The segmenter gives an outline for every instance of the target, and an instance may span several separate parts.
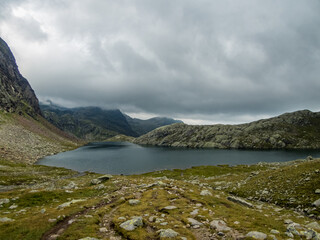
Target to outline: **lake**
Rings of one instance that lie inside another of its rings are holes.
[[[99,173],[122,174],[126,175],[131,174],[137,174],[166,169],[185,169],[193,166],[208,165],[216,165],[227,164],[231,165],[246,164],[254,164],[260,162],[281,162],[305,158],[310,155],[316,157],[320,157],[320,150],[241,150],[233,149],[229,150],[221,149],[192,149],[159,147],[147,147],[125,142],[102,142],[100,143],[91,143],[75,150],[61,153],[43,158],[37,162],[37,164],[51,166],[56,166],[76,170],[81,172],[88,171]]]

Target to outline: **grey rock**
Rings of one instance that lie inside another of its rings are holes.
[[[232,228],[228,227],[226,223],[222,220],[214,220],[210,222],[210,226],[217,231],[220,232],[230,231],[231,229]]]
[[[281,233],[277,230],[273,229],[269,232],[272,234],[276,234],[277,235]]]
[[[0,199],[0,205],[9,203],[11,201],[9,199],[5,198],[4,199]]]
[[[67,185],[62,188],[69,190],[72,189],[77,189],[78,188],[76,184],[72,181]]]
[[[136,205],[137,205],[141,203],[140,200],[134,199],[130,199],[129,202],[129,204],[133,206]]]
[[[79,239],[80,240],[99,240],[99,239],[91,237],[87,237]]]
[[[316,189],[315,192],[315,194],[320,194],[320,189]]]
[[[300,225],[295,223],[290,223],[287,227],[287,232],[292,233],[294,235],[300,236],[300,234],[297,230],[296,227]]]
[[[159,235],[160,238],[174,238],[178,236],[180,234],[171,229],[161,229],[157,232],[161,233]]]
[[[251,208],[253,208],[253,205],[250,203],[241,198],[233,196],[229,196],[226,198],[230,201],[241,204],[241,205]]]
[[[267,237],[268,236],[264,233],[256,231],[252,231],[248,233],[247,232],[246,237],[257,239],[266,239]]]
[[[305,236],[307,240],[320,240],[320,234],[311,229],[308,229],[308,230],[304,232],[304,236]]]
[[[72,200],[68,202],[66,202],[58,206],[57,208],[60,209],[71,206],[72,204],[80,202],[85,201],[85,199],[79,199],[75,200]]]
[[[127,231],[132,231],[136,229],[137,227],[142,226],[143,226],[143,222],[142,217],[135,217],[121,224],[120,227],[126,230]]]
[[[212,196],[212,193],[210,191],[206,190],[202,190],[200,193],[201,196]]]
[[[15,220],[7,217],[2,217],[4,218],[0,218],[0,222],[11,222]]]
[[[14,204],[10,206],[9,209],[14,209],[18,207],[18,205]]]
[[[108,231],[106,227],[101,227],[100,229],[99,227],[99,232],[104,233]]]
[[[314,230],[320,230],[320,225],[316,222],[312,222],[308,224],[307,223],[306,227]]]
[[[196,210],[193,210],[190,214],[193,216],[197,215],[199,211],[199,209],[194,209]]]
[[[175,206],[170,206],[172,205],[168,206],[167,206],[162,209],[167,210],[173,210],[178,208]]]
[[[286,233],[284,234],[290,238],[294,238],[294,235],[290,232],[284,232]]]
[[[105,175],[98,177],[99,178],[96,178],[102,182],[106,181],[112,178],[113,176],[109,174],[105,174]]]
[[[320,206],[320,199],[318,199],[312,203],[313,206],[318,207]]]
[[[201,226],[202,224],[202,223],[192,218],[187,218],[187,219],[191,226]]]

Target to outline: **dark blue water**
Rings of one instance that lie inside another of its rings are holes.
[[[270,150],[266,151],[248,150],[201,149],[186,149],[176,148],[154,147],[144,147],[129,143],[102,142],[104,143],[91,143],[72,151],[60,153],[56,155],[46,157],[37,162],[38,164],[52,166],[63,167],[79,171],[91,171],[99,173],[122,174],[135,174],[167,169],[182,169],[189,168],[193,166],[227,164],[231,165],[246,164],[254,164],[260,162],[281,162],[305,158],[310,155],[314,157],[320,157],[320,150]]]

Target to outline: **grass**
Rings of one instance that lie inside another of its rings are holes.
[[[157,239],[159,235],[158,230],[170,228],[179,233],[179,237],[185,237],[189,239],[201,239],[212,234],[216,237],[216,231],[209,227],[211,221],[217,219],[224,220],[233,230],[233,234],[244,235],[250,231],[259,231],[269,234],[271,229],[279,230],[281,234],[276,239],[286,239],[284,219],[290,218],[294,221],[303,225],[315,220],[298,214],[290,209],[298,205],[309,206],[318,196],[313,192],[319,185],[319,175],[314,171],[320,168],[320,160],[304,161],[285,165],[246,165],[232,166],[224,165],[218,166],[196,167],[184,170],[160,171],[141,175],[125,176],[116,176],[103,184],[103,189],[91,184],[91,179],[96,178],[99,174],[89,173],[84,176],[76,176],[74,171],[58,168],[18,164],[2,160],[0,169],[1,185],[13,185],[17,188],[10,191],[0,192],[0,199],[7,198],[11,200],[0,208],[0,216],[15,219],[15,222],[0,223],[0,239],[40,239],[43,234],[67,217],[75,214],[79,215],[58,238],[72,240],[89,236],[101,239],[108,239],[113,236],[121,236],[128,239]],[[142,216],[144,225],[133,231],[127,231],[121,228],[119,224],[136,216]],[[253,204],[260,207],[248,208],[228,200],[227,197],[230,193],[254,200]],[[261,198],[261,193],[266,187],[272,195],[272,204],[265,202],[258,202],[255,200],[268,200]],[[189,227],[188,217],[203,222],[203,227],[196,229]],[[84,199],[86,200],[61,209],[57,206],[75,199]],[[128,203],[129,199],[140,199],[140,204],[132,206]],[[201,196],[200,192],[204,189],[209,190],[213,196]],[[76,189],[65,189],[72,181],[77,185]],[[299,203],[289,203],[289,196],[295,198]],[[102,227],[106,227],[109,232],[103,233],[98,230]],[[178,207],[172,210],[163,209],[169,205]],[[227,234],[224,239],[233,239],[233,235]],[[195,209],[199,210],[196,215],[190,215]],[[318,211],[308,213],[318,216]],[[9,208],[13,205],[18,205],[14,210]],[[305,182],[300,182],[305,178],[310,178]],[[51,223],[48,219],[57,219]],[[288,196],[283,197],[286,191]],[[279,206],[285,207],[279,210]],[[160,224],[166,221],[166,225]]]

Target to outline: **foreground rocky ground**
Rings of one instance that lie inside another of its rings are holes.
[[[320,197],[320,159],[310,159],[280,164],[269,164],[205,167],[197,167],[185,170],[162,171],[136,176],[103,176],[92,173],[79,173],[61,168],[57,168],[19,164],[6,161],[0,161],[0,239],[167,239],[288,239],[319,239]]]

